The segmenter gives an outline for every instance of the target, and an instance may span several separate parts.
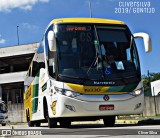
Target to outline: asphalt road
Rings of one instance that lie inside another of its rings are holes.
[[[118,138],[123,137],[128,137],[133,138],[131,137],[144,138],[160,137],[160,125],[145,125],[125,124],[116,124],[115,127],[110,127],[108,128],[103,126],[105,125],[101,124],[74,124],[69,128],[59,128],[61,127],[49,129],[45,123],[43,126],[39,127],[30,127],[30,128],[26,125],[16,125],[10,126],[0,127],[1,135],[3,132],[3,134],[7,132],[8,133],[8,137],[12,132],[12,137],[20,138],[22,137],[27,138],[31,137],[32,138],[42,138],[40,137],[48,138],[52,137],[53,138],[100,138],[111,137]]]

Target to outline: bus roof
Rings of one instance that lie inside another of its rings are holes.
[[[55,19],[51,21],[51,24],[66,23],[96,23],[111,24],[117,24],[124,25],[125,23],[121,21],[115,20],[106,19],[98,18],[62,18],[58,19]]]

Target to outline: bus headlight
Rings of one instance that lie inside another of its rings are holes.
[[[74,97],[74,93],[68,90],[65,90],[65,95],[69,97]],[[76,95],[75,94],[75,96],[76,96]]]
[[[138,89],[138,90],[133,91],[128,94],[130,94],[134,96],[137,96],[141,94],[142,93],[142,89]]]
[[[59,93],[66,96],[74,98],[72,97],[76,97],[80,95],[79,93],[73,91],[60,88],[55,87],[55,90]]]

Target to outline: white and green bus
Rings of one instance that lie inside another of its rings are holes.
[[[141,75],[139,58],[135,42],[135,38],[143,38],[146,53],[151,51],[151,41],[149,35],[145,33],[140,33],[132,34],[126,24],[120,21],[104,19],[90,18],[63,18],[61,19],[56,19],[50,22],[45,32],[42,40],[34,56],[25,79],[24,106],[27,121],[29,126],[39,126],[43,122],[48,122],[48,128],[56,127],[58,122],[63,127],[69,127],[73,121],[83,121],[103,119],[105,126],[112,127],[115,123],[115,117],[121,115],[142,114],[144,103],[144,98],[143,87],[141,79]]]

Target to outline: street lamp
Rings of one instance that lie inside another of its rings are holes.
[[[90,17],[91,19],[92,17],[92,11],[91,2],[92,1],[88,0],[89,4]]]
[[[17,34],[18,46],[19,44],[19,36],[18,27],[20,26],[17,26]]]

